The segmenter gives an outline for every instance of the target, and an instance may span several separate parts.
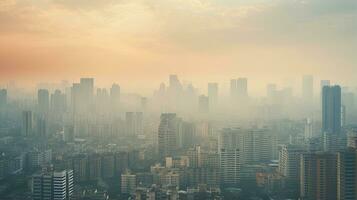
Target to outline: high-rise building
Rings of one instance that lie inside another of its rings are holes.
[[[216,107],[218,103],[218,83],[208,83],[208,96],[211,107],[212,109],[212,107]]]
[[[200,95],[199,98],[198,104],[199,108],[199,112],[202,113],[208,113],[209,111],[209,97],[208,97],[204,95]]]
[[[88,158],[88,162],[89,176],[89,180],[99,180],[97,179],[101,178],[102,168],[101,157],[99,155],[95,154],[94,155],[90,155]]]
[[[331,85],[330,80],[321,80],[320,83],[320,92],[319,90],[320,94],[320,100],[321,102],[320,102],[322,105],[322,100],[323,88],[325,86],[330,86]]]
[[[60,90],[56,90],[52,95],[51,93],[51,110],[52,110],[56,113],[62,113],[66,111],[67,107],[67,99],[66,95],[61,92]]]
[[[299,170],[300,158],[301,154],[305,152],[304,148],[302,146],[294,145],[282,145],[279,151],[279,172],[287,178],[289,179],[296,180],[296,182],[299,178]]]
[[[39,116],[38,114],[36,121],[37,121],[36,128],[37,128],[36,131],[36,135],[42,137],[46,137],[47,135],[47,120],[46,115],[42,114],[40,114]]]
[[[241,168],[240,159],[240,153],[239,149],[229,148],[221,148],[220,151],[220,159],[221,179],[221,184],[224,186],[236,186],[240,181],[240,166]]]
[[[159,154],[162,159],[166,157],[175,155],[177,148],[178,131],[178,127],[177,118],[175,113],[165,113],[161,114],[161,119],[158,131],[158,146]]]
[[[79,85],[78,83],[73,84],[72,91],[72,98],[74,103],[75,111],[80,113],[83,112],[88,112],[88,110],[90,110],[92,103],[93,105],[94,97],[94,79],[92,78],[82,78],[81,77]]]
[[[304,139],[307,140],[311,139],[314,136],[313,131],[314,131],[313,128],[313,122],[311,118],[307,118],[305,122],[304,133]]]
[[[313,102],[313,95],[314,97],[313,90],[313,76],[311,75],[304,75],[302,79],[302,98],[305,103],[311,105]]]
[[[196,137],[196,124],[192,122],[187,122],[183,121],[181,124],[181,130],[183,130],[178,133],[180,133],[178,139],[179,140],[178,143],[179,148],[183,148],[186,149],[193,146],[195,143]]]
[[[130,172],[125,172],[127,173],[121,175],[121,193],[124,194],[131,194],[135,192],[136,186],[136,175],[132,174],[128,173]]]
[[[345,127],[347,122],[346,123],[347,117],[347,113],[346,112],[347,110],[345,105],[341,105],[341,127]]]
[[[160,175],[160,182],[163,186],[168,187],[166,186],[171,186],[178,187],[180,184],[180,178],[178,173],[172,171],[167,173],[161,174]]]
[[[337,200],[337,194],[336,167],[337,169],[336,160],[337,156],[334,154],[318,152],[314,153],[305,153],[301,155],[300,162],[300,198],[308,200]]]
[[[102,166],[102,177],[105,178],[112,178],[114,177],[115,169],[115,158],[114,154],[109,153],[107,154],[102,155],[102,162],[101,160]]]
[[[306,151],[302,146],[294,145],[283,145],[280,147],[279,154],[279,167],[278,169],[280,174],[283,175],[286,180],[288,185],[297,189],[295,190],[298,191],[300,170],[300,157],[302,153],[306,152]]]
[[[116,175],[118,175],[124,172],[129,168],[129,153],[127,152],[119,152],[115,154],[115,171]]]
[[[339,152],[337,156],[337,200],[356,200],[357,198],[357,172],[356,174],[357,168],[357,153],[355,148],[349,148],[344,151]]]
[[[84,155],[78,155],[73,158],[73,163],[74,179],[76,183],[83,182],[88,180],[88,172],[89,168],[87,164],[88,164],[88,158]]]
[[[53,172],[49,172],[37,174],[33,175],[32,179],[32,183],[33,199],[36,200],[70,200],[73,195],[73,189],[74,185],[73,178],[73,170],[63,170],[65,171]]]
[[[248,164],[254,164],[264,162],[269,162],[272,158],[273,160],[273,155],[274,147],[276,147],[276,139],[275,135],[271,134],[271,131],[267,128],[257,128],[253,127],[253,128],[246,129],[242,129],[243,137],[243,148],[241,148],[241,154],[243,163]]]
[[[246,78],[238,78],[237,81],[237,91],[238,97],[243,99],[248,97],[248,79]]]
[[[73,142],[75,138],[74,131],[74,125],[72,124],[66,124],[64,127],[64,141],[69,142]]]
[[[187,155],[189,158],[189,166],[193,168],[197,168],[202,166],[201,147],[197,145],[195,147],[188,149],[187,154]]]
[[[7,102],[7,90],[5,89],[0,89],[0,108],[4,108],[6,106]]]
[[[106,89],[104,88],[97,88],[97,91],[95,101],[96,108],[97,112],[101,113],[105,113],[110,107],[109,108],[110,102],[110,97]]]
[[[221,180],[221,184],[225,186],[236,186],[240,181],[240,174],[241,160],[240,155],[241,157],[241,152],[240,148],[244,145],[241,145],[241,135],[229,129],[224,129],[226,130],[223,130],[220,136],[220,140],[219,151],[220,158]]]
[[[72,112],[75,113],[80,112],[78,111],[82,110],[81,101],[81,85],[78,83],[73,83],[73,86],[71,88],[71,102]]]
[[[357,149],[357,129],[355,128],[352,129],[347,132],[347,148],[352,148]]]
[[[27,154],[26,163],[26,168],[28,171],[32,171],[39,168],[39,167],[47,165],[51,163],[52,159],[52,150],[50,149],[46,149],[42,150],[36,149],[36,150],[28,152]]]
[[[49,91],[45,89],[39,89],[38,92],[38,106],[39,112],[43,113],[47,113],[49,110],[50,102],[49,95]]]
[[[345,112],[343,112],[342,117],[344,117],[345,118],[341,120],[346,124],[342,124],[343,126],[347,124],[353,123],[355,107],[355,94],[351,92],[343,92],[342,95],[342,104]]]
[[[330,80],[321,80],[320,82],[320,86],[322,92],[323,87],[326,86],[330,86]]]
[[[177,75],[173,74],[172,73],[169,77],[169,87],[173,89],[181,89],[182,86],[179,80]]]
[[[110,98],[112,103],[116,105],[119,104],[120,98],[120,86],[118,84],[113,84],[111,89],[110,87]]]
[[[240,160],[241,164],[255,164],[263,162],[267,162],[273,159],[273,151],[276,146],[277,149],[276,143],[276,139],[269,129],[265,128],[253,128],[255,127],[247,129],[233,128],[232,129],[228,128],[222,130],[220,141],[220,146],[224,146],[232,148],[238,148],[240,155]]]
[[[235,101],[246,101],[248,97],[248,79],[246,78],[240,78],[236,79],[232,79],[231,82],[230,91],[232,100]]]
[[[33,116],[32,111],[23,111],[22,116],[22,134],[23,136],[27,136],[27,137],[32,135],[33,133]]]
[[[338,144],[339,135],[341,131],[341,90],[340,86],[324,86],[322,92],[323,90],[322,97],[322,131],[324,138],[323,137],[324,143],[324,149],[327,151],[336,151],[339,147],[337,146]]]
[[[129,135],[142,135],[144,130],[143,125],[143,113],[141,112],[126,112],[125,120],[126,122],[126,134]]]
[[[81,78],[80,81],[82,96],[83,94],[84,99],[91,100],[93,99],[94,91],[94,79],[92,78]]]
[[[126,112],[125,116],[126,130],[126,134],[129,135],[136,135],[136,125],[135,120],[136,120],[135,116],[135,112]]]
[[[268,84],[266,88],[266,93],[267,97],[271,102],[273,101],[277,91],[277,87],[276,84]]]

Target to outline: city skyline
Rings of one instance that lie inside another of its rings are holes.
[[[357,56],[357,0],[0,0],[0,200],[187,200],[357,200]]]

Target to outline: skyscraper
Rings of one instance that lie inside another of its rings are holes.
[[[248,79],[246,78],[240,78],[236,79],[232,79],[231,82],[230,91],[231,97],[233,101],[246,101],[248,97]]]
[[[80,82],[82,93],[85,99],[86,98],[92,99],[94,94],[94,79],[92,78],[82,78],[81,77]]]
[[[126,134],[131,135],[142,135],[144,130],[143,129],[143,113],[141,112],[126,112],[125,120],[126,122]]]
[[[73,195],[73,189],[74,185],[73,180],[73,170],[63,170],[65,171],[53,172],[49,172],[37,174],[33,175],[32,179],[32,183],[33,199],[36,200],[70,200]]]
[[[71,96],[72,112],[75,114],[82,113],[90,111],[93,107],[94,99],[94,79],[92,78],[81,78],[79,83],[73,83],[73,85],[71,89]]]
[[[89,109],[92,103],[93,103],[94,97],[94,79],[92,78],[81,78],[80,81],[80,94],[81,104],[82,104],[84,109]]]
[[[310,139],[314,136],[313,129],[313,122],[311,118],[307,118],[305,122],[304,133],[304,138],[306,141]]]
[[[51,110],[52,110],[57,113],[64,112],[66,111],[67,105],[67,99],[66,95],[61,92],[60,90],[56,90],[51,96]]]
[[[341,90],[340,86],[335,85],[337,86],[324,86],[323,88],[322,103],[322,132],[326,132],[334,134],[339,134],[341,130]]]
[[[160,158],[164,158],[168,156],[172,156],[175,155],[177,148],[177,135],[178,129],[177,118],[175,113],[164,113],[162,115],[161,113],[161,119],[158,131],[158,147]]]
[[[221,179],[221,184],[226,187],[232,187],[237,186],[238,183],[239,185],[240,179],[240,166],[241,168],[240,159],[240,152],[238,148],[221,148],[219,153],[220,155],[220,159]]]
[[[288,186],[294,188],[297,192],[298,190],[299,182],[300,166],[300,158],[301,154],[305,152],[304,148],[302,146],[294,145],[282,145],[279,151],[279,167],[278,169],[280,174],[283,175],[286,180]]]
[[[326,86],[330,86],[330,80],[321,80],[320,82],[320,86],[322,92],[323,87]]]
[[[110,90],[110,96],[112,108],[115,110],[118,110],[120,101],[120,86],[117,84],[113,84]]]
[[[66,124],[64,127],[64,141],[69,142],[73,142],[75,138],[74,131],[74,125],[72,124]]]
[[[304,75],[302,79],[302,98],[305,103],[309,105],[311,105],[313,102],[313,76],[311,75]]]
[[[80,111],[82,106],[81,105],[81,97],[80,90],[81,88],[79,83],[73,83],[73,86],[71,88],[71,105],[73,114],[74,114]]]
[[[241,140],[240,138],[241,138],[240,134],[230,129],[224,129],[221,134],[220,137],[219,153],[220,157],[221,182],[223,186],[233,187],[239,184],[240,180],[241,156],[239,147],[243,146],[239,144]]]
[[[190,147],[195,144],[196,134],[196,124],[192,122],[186,122],[184,121],[181,123],[182,131],[179,132],[183,134],[180,134],[178,140],[179,140],[178,145],[179,143],[179,148],[183,148],[186,149]]]
[[[2,108],[6,106],[7,102],[7,90],[5,89],[0,89],[0,108]]]
[[[199,109],[198,109],[200,113],[208,113],[209,111],[209,97],[208,97],[204,95],[200,95],[199,98],[198,103]]]
[[[27,137],[32,135],[33,131],[33,118],[32,111],[23,111],[22,116],[22,134],[23,136],[27,136]]]
[[[37,136],[43,137],[47,136],[47,119],[45,115],[43,114],[41,114],[36,117],[36,123],[37,121],[36,126],[37,130],[36,133]]]
[[[222,130],[220,144],[221,147],[230,148],[235,148],[239,149],[240,156],[240,160],[241,164],[256,164],[262,162],[267,162],[273,158],[273,151],[275,146],[276,148],[275,141],[276,139],[269,129],[265,128],[258,128],[254,127],[249,129],[231,128],[227,128]]]
[[[127,173],[121,175],[121,193],[124,194],[131,194],[135,192],[136,186],[136,175],[132,174],[128,173],[130,172],[125,172]]]
[[[182,86],[179,80],[177,75],[173,74],[172,73],[169,77],[169,87],[173,89],[181,89]]]
[[[217,106],[218,100],[218,83],[208,83],[208,96],[211,107],[213,107]]]
[[[38,106],[39,112],[43,113],[47,113],[49,110],[50,102],[49,95],[49,91],[45,89],[39,89],[38,92]]]
[[[240,78],[238,79],[237,80],[237,91],[238,97],[244,100],[244,99],[248,97],[248,79],[246,78]]]
[[[187,154],[189,158],[189,166],[193,168],[198,168],[202,166],[202,160],[201,147],[199,145],[195,145],[197,146],[188,149]]]
[[[336,200],[337,196],[336,189],[337,191],[336,172],[336,155],[334,154],[318,152],[319,153],[305,153],[301,155],[300,166],[300,198],[308,200]]]
[[[356,200],[357,198],[357,189],[356,191],[357,183],[357,172],[356,174],[357,166],[357,154],[356,149],[352,148],[348,148],[347,150],[339,152],[337,158],[337,200]]]
[[[341,90],[340,86],[324,86],[322,96],[322,129],[324,145],[324,149],[327,151],[334,151],[338,150],[339,136],[341,129]]]
[[[341,125],[343,126],[347,124],[353,123],[354,118],[355,104],[355,94],[352,92],[342,92],[342,98],[341,96],[343,108],[345,108],[345,112],[343,112],[342,117],[346,116],[344,117],[346,118],[341,121],[346,123]]]

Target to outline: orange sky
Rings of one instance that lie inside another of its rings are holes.
[[[171,73],[176,73],[186,80],[191,80],[199,85],[203,85],[210,81],[226,82],[233,77],[247,76],[262,89],[267,82],[277,82],[285,78],[298,78],[304,74],[314,74],[317,78],[329,79],[346,84],[355,84],[355,79],[357,59],[354,53],[357,49],[357,2],[350,0],[343,1],[335,0],[306,0],[302,1],[290,0],[236,0],[99,0],[1,0],[0,5],[0,85],[10,80],[26,83],[31,83],[47,81],[53,82],[65,79],[72,81],[82,76],[95,76],[99,83],[106,86],[113,82],[117,82],[128,88],[155,87]]]

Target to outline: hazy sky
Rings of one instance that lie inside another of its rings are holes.
[[[102,85],[114,81],[128,87],[137,88],[145,84],[145,87],[154,87],[171,73],[176,73],[184,79],[204,84],[209,81],[227,81],[233,77],[248,76],[251,81],[262,85],[266,82],[274,82],[284,78],[299,77],[304,74],[314,74],[318,78],[330,79],[347,84],[356,83],[357,67],[357,0],[352,0],[0,0],[0,81],[19,80],[24,82],[39,81],[56,81],[64,79],[74,80],[81,76],[95,76]]]

